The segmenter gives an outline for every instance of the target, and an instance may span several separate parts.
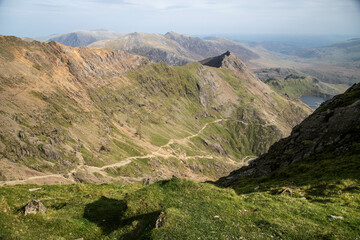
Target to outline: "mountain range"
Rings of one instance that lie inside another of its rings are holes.
[[[360,128],[360,84],[355,84],[343,94],[338,95],[324,103],[313,113],[293,129],[291,135],[282,139],[271,146],[268,152],[241,168],[215,182],[201,183],[179,178],[177,176],[148,185],[149,181],[143,182],[143,186],[135,184],[93,184],[85,183],[65,185],[44,185],[40,186],[28,185],[0,187],[0,237],[7,239],[47,239],[51,238],[90,239],[236,239],[355,239],[359,236],[360,164]],[[199,65],[196,66],[212,75],[223,72],[247,75],[252,73],[246,70],[246,65],[229,52],[203,62],[214,67]],[[28,45],[15,38],[6,39],[18,50],[22,49],[17,45],[22,44],[24,51],[45,51],[67,51],[70,56],[79,54],[79,50],[53,43]],[[130,64],[136,62],[138,66],[132,71],[161,71],[160,64],[150,64],[146,59],[118,51]],[[43,213],[23,214],[25,210],[35,197],[35,203],[41,204]],[[1,59],[15,57],[19,52],[10,47],[11,51],[0,54]],[[22,119],[21,127],[34,121],[35,116],[25,122],[24,115],[13,116],[18,123]],[[30,139],[26,133],[18,132],[18,136],[25,144]],[[26,86],[26,82],[14,81],[11,89],[18,89],[19,85]],[[9,108],[20,102],[13,99],[5,103]],[[104,55],[114,53],[107,50],[97,52],[104,61]],[[174,74],[171,70],[176,68],[162,66],[168,74]],[[12,62],[20,70],[26,70],[26,66]],[[265,85],[255,79],[256,89]],[[82,49],[81,57],[93,51]],[[216,131],[222,132],[222,136],[227,135],[217,126]],[[180,167],[174,161],[170,168]],[[160,168],[167,163],[162,162],[156,168]],[[138,162],[137,169],[145,167]],[[17,97],[24,99],[25,93]],[[1,115],[10,114],[2,110]],[[19,90],[12,93],[19,95]],[[280,98],[275,93],[272,97]],[[79,83],[73,78],[73,83]],[[22,167],[19,161],[17,167]],[[45,135],[39,136],[44,139]]]
[[[250,50],[240,43],[225,39],[204,40],[200,38],[187,35],[184,35],[173,32],[169,32],[165,34],[133,33],[119,38],[100,41],[90,44],[89,47],[98,47],[124,50],[130,52],[144,56],[155,62],[164,62],[171,65],[177,66],[215,56],[221,54],[230,49],[233,53],[243,60],[246,61],[260,56]]]
[[[359,45],[358,39],[353,39],[346,42],[342,42],[328,46],[316,48],[299,48],[293,47],[287,48],[286,52],[277,53],[279,52],[269,50],[267,43],[248,44],[221,38],[213,38],[206,40],[188,35],[171,32],[164,34],[136,33],[124,34],[104,30],[100,31],[80,31],[62,35],[46,37],[40,39],[49,41],[54,40],[69,46],[79,46],[102,47],[123,50],[144,56],[155,62],[164,62],[170,65],[176,66],[202,60],[206,58],[222,54],[228,50],[233,53],[248,64],[251,69],[258,71],[264,69],[275,68],[294,69],[308,76],[313,77],[324,83],[339,84],[345,84],[349,86],[357,81],[360,76],[360,72],[357,67],[359,62],[357,58]],[[104,39],[98,39],[100,35]]]
[[[79,46],[86,46],[94,42],[106,39],[110,39],[120,37],[126,34],[123,33],[115,32],[107,30],[90,30],[92,31],[84,30],[78,30],[80,31],[76,31],[64,34],[56,34],[49,36],[40,38],[37,40],[47,41],[45,42],[55,41],[70,46],[78,47]]]
[[[44,43],[35,41],[29,42],[13,37],[1,36],[0,41],[1,117],[1,184],[34,183],[112,182],[117,181],[126,183],[170,178],[174,175],[199,180],[216,179],[234,170],[256,156],[266,152],[272,143],[289,134],[292,128],[312,111],[298,100],[290,99],[277,93],[264,83],[235,55],[229,52],[207,60],[217,65],[198,62],[176,67],[160,63],[151,63],[148,58],[130,54],[119,50],[65,46],[56,42]]]
[[[229,239],[358,239],[360,235],[360,85],[357,78],[356,39],[314,51],[316,53],[302,56],[282,55],[268,51],[261,46],[250,46],[224,39],[205,40],[172,32],[163,35],[157,34],[135,33],[113,38],[111,33],[102,35],[111,39],[95,41],[96,32],[56,36],[69,45],[91,45],[76,47],[64,45],[56,41],[43,42],[0,35],[0,239]],[[304,95],[317,96],[325,100],[315,111],[299,100]]]

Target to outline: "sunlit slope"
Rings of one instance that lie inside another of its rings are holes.
[[[254,76],[240,60],[233,55],[227,57],[220,69],[195,63],[179,67],[172,67],[162,63],[150,63],[148,59],[120,51],[67,47],[55,42],[47,43],[32,42],[28,43],[14,37],[1,37],[1,146],[1,174],[2,184],[33,183],[70,183],[80,181],[98,182],[121,181],[152,181],[177,176],[200,180],[216,179],[239,167],[254,156],[265,152],[271,144],[290,133],[290,129],[311,112],[300,102],[289,101],[277,94]]]

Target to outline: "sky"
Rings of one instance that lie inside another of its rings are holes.
[[[195,35],[218,34],[322,34],[335,34],[360,35],[360,0],[0,0],[0,35],[14,35],[20,37],[36,37],[69,32],[77,30],[85,30],[104,29],[126,33],[135,32],[164,33],[171,31]]]

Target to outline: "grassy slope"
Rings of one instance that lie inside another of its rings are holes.
[[[29,186],[7,187],[2,189],[1,210],[9,209],[0,213],[1,225],[1,238],[6,239],[73,239],[82,237],[88,239],[197,239],[238,239],[242,237],[249,239],[267,239],[271,238],[292,239],[355,239],[360,233],[358,222],[360,216],[358,211],[360,198],[358,181],[346,180],[328,184],[330,190],[324,193],[310,192],[305,194],[306,200],[301,195],[275,194],[280,188],[275,188],[271,191],[262,191],[237,195],[233,190],[217,188],[210,184],[198,183],[177,179],[166,182],[161,182],[140,189],[134,186],[104,185],[96,185],[47,186],[35,193],[27,192]],[[21,210],[25,203],[35,197],[40,199],[48,209],[47,213],[24,216]],[[164,225],[158,229],[154,229],[156,220],[162,211],[166,217]],[[343,216],[343,220],[332,219],[330,215]],[[322,190],[328,189],[322,184]],[[300,192],[304,189],[299,186]]]
[[[359,213],[360,203],[360,180],[359,169],[360,145],[356,143],[346,156],[335,157],[330,153],[316,156],[300,163],[296,163],[269,176],[258,179],[243,179],[231,188],[221,188],[209,183],[200,183],[174,178],[169,181],[163,181],[147,186],[128,185],[130,186],[81,184],[62,186],[42,186],[41,190],[29,192],[30,185],[0,188],[0,221],[0,238],[7,239],[74,239],[82,237],[87,239],[273,239],[356,239],[360,237]],[[39,198],[48,209],[47,213],[24,216],[22,212],[25,204],[33,198]],[[164,225],[156,230],[155,226],[156,219],[160,216],[165,216]],[[343,219],[334,219],[330,215],[343,217]],[[280,194],[284,189],[292,192],[287,192]],[[317,165],[313,164],[316,159]]]
[[[175,178],[167,181],[161,181],[148,186],[107,184],[100,185],[88,184],[80,184],[61,186],[42,186],[40,190],[29,192],[36,185],[26,185],[0,188],[0,237],[4,239],[74,239],[78,238],[91,239],[358,239],[360,235],[359,213],[360,203],[360,144],[355,141],[345,154],[337,155],[331,145],[320,154],[314,154],[303,160],[292,164],[265,177],[257,178],[240,178],[229,187],[225,189],[222,180],[216,183],[197,183],[187,180]],[[48,209],[47,213],[23,216],[23,207],[32,199],[40,199]],[[332,107],[352,104],[357,98],[358,90],[351,93],[338,96]],[[154,227],[158,219],[163,219],[163,225],[159,228]]]
[[[316,96],[324,98],[330,98],[330,96],[336,95],[344,92],[348,87],[347,85],[333,84],[326,83],[317,81],[313,78],[309,77],[303,78],[293,77],[293,78],[274,80],[270,80],[266,81],[272,88],[280,93],[284,94],[288,94],[290,97],[299,98],[302,96]]]

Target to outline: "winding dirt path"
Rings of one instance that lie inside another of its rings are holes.
[[[98,173],[107,175],[105,170],[109,168],[116,168],[124,166],[131,163],[135,159],[140,159],[156,157],[162,157],[166,159],[170,157],[175,157],[177,156],[171,153],[164,149],[175,143],[184,144],[190,141],[190,139],[200,135],[209,125],[223,121],[235,121],[243,123],[244,125],[248,124],[240,120],[232,119],[217,119],[213,121],[206,123],[198,132],[194,134],[181,139],[171,139],[164,145],[160,146],[157,150],[146,155],[127,157],[123,161],[112,164],[107,165],[100,167],[89,166],[85,164],[84,160],[80,152],[76,152],[76,156],[79,160],[79,165],[68,173],[64,175],[58,174],[52,174],[30,177],[25,179],[19,180],[4,181],[0,181],[0,186],[23,184],[30,183],[34,180],[39,180],[52,179],[53,181],[57,181],[65,183],[75,183],[76,181],[73,176],[79,171],[83,170],[89,173]],[[209,155],[187,156],[186,155],[182,157],[182,159],[201,158],[206,158],[213,159],[213,155]],[[247,156],[242,160],[242,165],[248,157],[253,158],[256,156]]]

